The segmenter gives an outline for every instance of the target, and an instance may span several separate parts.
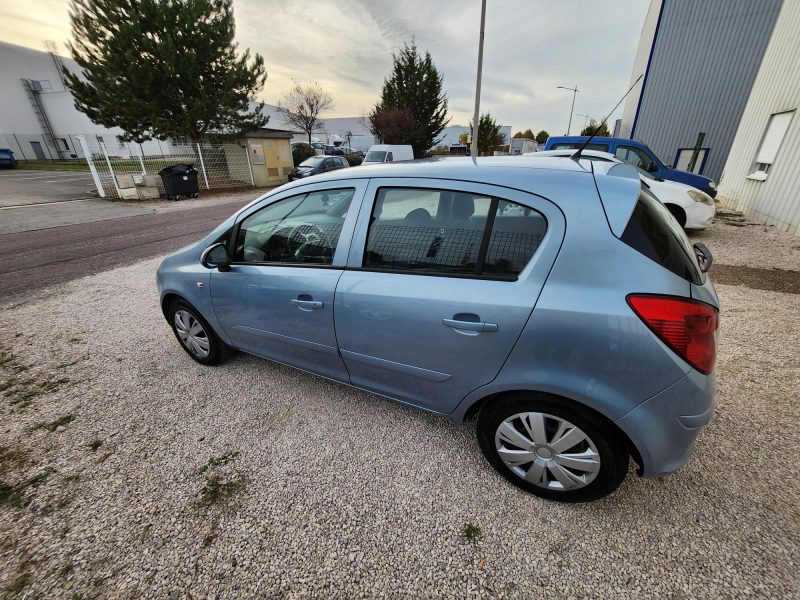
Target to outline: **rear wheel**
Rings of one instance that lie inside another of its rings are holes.
[[[169,320],[176,337],[183,348],[192,359],[204,365],[216,365],[227,359],[231,355],[231,350],[215,333],[207,322],[196,309],[183,300],[176,300],[170,305]]]
[[[515,485],[542,498],[566,502],[580,502],[594,500],[610,494],[621,484],[627,473],[629,456],[623,443],[610,424],[590,411],[564,399],[540,393],[515,393],[488,403],[479,414],[477,426],[478,441],[482,451],[494,468]]]

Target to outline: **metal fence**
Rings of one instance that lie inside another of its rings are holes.
[[[82,136],[76,136],[91,171],[100,196],[110,198],[152,198],[157,194],[164,195],[164,188],[158,173],[165,167],[177,164],[192,164],[197,170],[200,191],[216,189],[250,187],[255,186],[247,149],[238,143],[169,145],[165,146],[166,154],[146,154],[135,144],[125,144],[120,152],[117,148],[111,150],[102,142]]]

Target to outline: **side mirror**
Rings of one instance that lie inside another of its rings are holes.
[[[670,163],[671,164],[667,164],[666,163],[665,168],[670,169],[674,168],[672,167],[674,166]]]
[[[221,272],[225,272],[230,271],[230,258],[225,244],[218,242],[208,247],[201,255],[201,264],[205,267],[209,269],[217,268]]]
[[[701,270],[704,274],[710,269],[713,263],[713,255],[706,245],[700,242],[696,242],[693,246]]]

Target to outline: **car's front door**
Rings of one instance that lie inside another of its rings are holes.
[[[242,350],[342,381],[349,382],[347,371],[338,353],[333,317],[334,292],[346,262],[350,241],[367,180],[347,180],[294,188],[256,205],[238,218],[230,245],[232,262],[229,272],[212,272],[210,288],[214,309],[218,319],[235,346]]]
[[[550,202],[532,194],[480,184],[454,181],[414,179],[373,179],[368,188],[356,228],[345,274],[340,278],[336,293],[335,321],[339,347],[353,384],[441,413],[450,413],[470,391],[493,380],[512,349],[530,315],[565,233],[562,213]]]

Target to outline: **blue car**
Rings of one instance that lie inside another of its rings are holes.
[[[12,150],[5,148],[0,148],[0,167],[15,168],[17,165],[17,161]]]
[[[594,137],[586,149],[607,152],[613,154],[619,159],[649,172],[655,177],[685,184],[700,190],[714,198],[717,193],[715,182],[710,178],[697,174],[668,167],[663,164],[649,147],[639,141],[630,139],[609,137]],[[544,150],[553,150],[577,148],[587,141],[588,136],[557,136],[548,138]]]
[[[637,172],[628,165],[554,158],[522,162],[517,157],[453,158],[346,169],[306,178],[275,189],[236,213],[205,237],[165,258],[156,273],[163,313],[183,351],[202,365],[218,365],[238,349],[457,420],[477,418],[477,442],[490,464],[511,483],[544,498],[571,502],[592,500],[610,494],[625,478],[631,456],[639,465],[639,475],[655,477],[677,470],[688,460],[700,430],[713,416],[718,297],[706,272],[712,257],[703,245],[693,247],[665,207],[642,185]]]

